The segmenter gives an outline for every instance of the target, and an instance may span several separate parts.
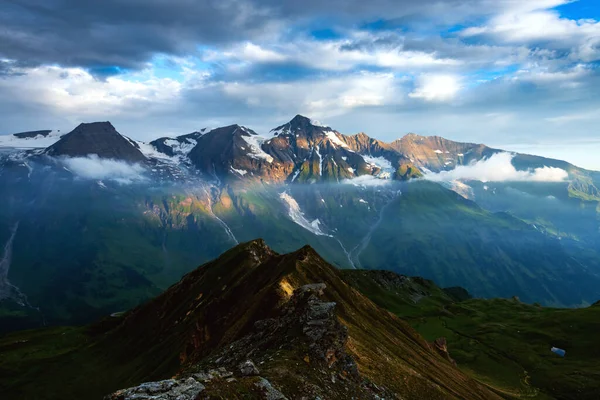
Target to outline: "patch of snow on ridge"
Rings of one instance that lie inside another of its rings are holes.
[[[173,163],[177,163],[181,160],[178,155],[172,157],[159,151],[151,144],[139,141],[136,141],[138,148],[143,155],[148,158],[160,159],[160,160],[169,162]]]
[[[297,178],[301,171],[299,168],[297,171],[295,171],[292,177],[291,182],[294,182],[296,178]]]
[[[434,150],[434,152],[438,154],[441,154],[444,153],[440,150]]]
[[[261,147],[262,143],[267,140],[267,138],[254,134],[250,133],[244,128],[242,128],[247,135],[241,135],[244,141],[249,145],[250,149],[249,157],[257,159],[264,159],[269,163],[273,163],[273,157],[264,152]]]
[[[376,157],[365,155],[361,155],[365,162],[372,166],[379,167],[380,171],[376,176],[377,178],[384,179],[390,179],[395,172],[391,162],[385,158],[380,156],[381,157]]]
[[[286,205],[288,209],[288,216],[297,224],[316,235],[322,236],[326,236],[333,237],[325,233],[321,230],[320,225],[320,221],[316,219],[310,223],[300,208],[300,207],[294,198],[286,192],[281,192],[280,197]]]
[[[232,171],[237,173],[242,176],[246,175],[248,172],[247,170],[232,168],[234,167],[230,167]]]
[[[323,168],[323,158],[321,154],[320,153],[320,148],[321,147],[317,146],[315,148],[317,154],[319,158],[319,175],[322,176]]]
[[[30,138],[19,138],[13,134],[9,135],[0,135],[0,147],[19,148],[23,149],[44,148],[48,147],[52,145],[58,141],[63,134],[57,131],[51,131],[47,136],[40,135]]]
[[[337,135],[334,131],[326,131],[324,132],[326,136],[333,144],[338,146],[347,148],[348,147],[347,144],[342,141]]]

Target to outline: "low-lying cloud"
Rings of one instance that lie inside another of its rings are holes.
[[[110,159],[103,159],[94,154],[91,154],[85,157],[65,158],[61,160],[67,169],[82,179],[99,180],[108,180],[117,182],[123,184],[128,184],[143,181],[147,179],[144,175],[145,169],[141,164],[130,164],[126,162]]]
[[[503,152],[494,154],[490,157],[465,166],[458,166],[452,170],[448,171],[442,171],[438,173],[429,173],[425,174],[424,178],[429,180],[436,181],[473,180],[485,182],[521,181],[544,182],[561,182],[568,179],[568,173],[564,170],[560,168],[544,166],[544,167],[527,170],[518,170],[513,166],[512,161],[514,154]]]
[[[390,184],[392,180],[386,179],[381,179],[371,175],[362,175],[357,177],[349,179],[345,179],[340,182],[343,184],[351,184],[355,186],[367,187],[376,186],[384,186]]]

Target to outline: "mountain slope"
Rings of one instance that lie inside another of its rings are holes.
[[[444,286],[462,286],[478,297],[511,297],[516,295],[526,302],[539,301],[546,305],[565,306],[588,305],[600,296],[600,273],[573,258],[559,240],[545,235],[526,223],[505,213],[490,213],[458,195],[433,183],[419,182],[409,184],[403,194],[390,203],[381,215],[381,222],[371,234],[370,239],[359,256],[360,265],[365,268],[374,269],[386,268],[407,275],[417,275],[432,279]]]
[[[339,271],[325,262],[309,246],[287,255],[275,254],[261,240],[240,245],[184,277],[180,282],[152,301],[118,318],[112,318],[85,331],[64,331],[73,341],[55,345],[51,355],[44,360],[44,372],[30,367],[40,362],[37,352],[48,347],[38,340],[49,341],[49,336],[26,334],[31,342],[18,342],[18,336],[6,336],[0,343],[6,356],[0,360],[1,377],[0,384],[7,398],[97,398],[122,386],[134,385],[146,380],[166,378],[176,374],[181,377],[193,376],[200,380],[198,372],[208,370],[237,371],[237,364],[249,358],[255,360],[262,377],[288,397],[318,396],[334,399],[348,398],[349,392],[360,398],[392,397],[396,395],[408,399],[491,399],[499,397],[463,374],[404,322],[380,308],[348,285]],[[246,391],[246,385],[256,380],[237,373],[234,381],[219,380],[206,382],[207,394],[225,390],[252,398],[264,398]],[[15,364],[14,359],[29,354]]]
[[[408,278],[385,271],[343,271],[344,278],[376,303],[404,319],[428,340],[434,340],[442,336],[446,338],[449,355],[465,373],[489,385],[508,398],[559,399],[596,399],[600,386],[600,366],[597,362],[599,355],[595,342],[595,333],[600,327],[600,309],[597,305],[578,309],[556,309],[524,304],[515,299],[468,299],[463,295],[463,302],[448,296],[458,292],[457,288],[441,289],[431,282],[416,278]],[[566,358],[558,357],[550,351],[551,347],[558,347],[566,350]]]

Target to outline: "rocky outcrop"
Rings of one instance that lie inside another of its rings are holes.
[[[435,339],[432,345],[435,351],[439,354],[445,359],[455,366],[456,366],[456,361],[450,357],[450,356],[447,345],[447,341],[445,337],[442,337]]]
[[[206,387],[191,376],[186,379],[179,380],[171,379],[155,382],[150,382],[144,383],[138,386],[118,391],[105,397],[105,400],[196,400],[199,395]]]
[[[295,290],[291,298],[280,311],[280,317],[257,321],[254,325],[255,331],[235,342],[217,355],[213,359],[216,364],[232,368],[241,363],[240,369],[246,372],[241,374],[258,375],[258,370],[245,357],[264,357],[263,350],[270,348],[278,348],[293,341],[297,343],[296,349],[302,349],[307,359],[313,364],[329,369],[333,368],[345,377],[359,380],[358,370],[355,362],[345,349],[348,338],[348,333],[346,327],[340,323],[335,314],[336,303],[320,300],[327,285],[321,283],[305,285]],[[297,333],[301,331],[302,335],[298,337]]]

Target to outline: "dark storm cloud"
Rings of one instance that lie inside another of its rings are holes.
[[[256,38],[274,31],[277,26],[282,27],[287,22],[317,18],[355,25],[383,14],[390,18],[436,12],[462,4],[462,10],[483,0],[449,0],[442,2],[435,0],[333,0],[324,2],[319,0],[94,0],[3,0],[0,5],[0,57],[37,64],[58,64],[66,66],[80,66],[101,71],[100,76],[109,68],[134,69],[140,68],[156,54],[180,55],[193,53],[198,45],[213,45]]]
[[[42,64],[47,63],[94,68],[117,66],[123,68],[139,68],[156,53],[177,54],[193,52],[198,43],[216,43],[240,39],[246,35],[257,34],[267,23],[258,10],[236,0],[206,0],[202,1],[182,0],[105,0],[101,1],[61,0],[4,0],[0,6],[0,55],[10,59],[21,60]]]

